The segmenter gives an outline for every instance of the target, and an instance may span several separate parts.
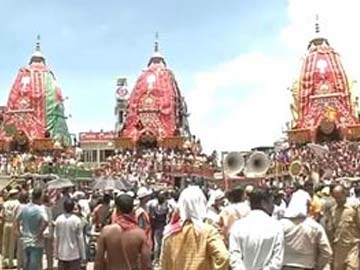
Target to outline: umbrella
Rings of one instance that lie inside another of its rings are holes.
[[[74,185],[69,179],[61,178],[57,178],[59,179],[52,180],[47,183],[47,188],[50,189],[61,189],[71,187],[75,186]]]
[[[344,181],[353,182],[358,182],[360,181],[360,177],[341,177],[336,179],[335,180],[335,181],[340,182]]]
[[[43,174],[29,173],[25,173],[20,176],[20,178],[30,178],[42,180],[52,180],[60,178],[57,175],[53,174]]]
[[[308,143],[307,145],[310,149],[314,151],[316,155],[321,156],[326,155],[324,154],[329,153],[329,149],[325,146],[321,146],[321,145],[313,143]]]
[[[132,184],[127,180],[120,178],[107,178],[101,177],[97,179],[96,178],[93,188],[93,190],[100,190],[104,191],[109,190],[116,190],[114,189],[121,190],[129,190],[132,186]]]

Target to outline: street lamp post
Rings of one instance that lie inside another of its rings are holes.
[[[69,133],[70,136],[72,140],[71,144],[75,146],[76,148],[77,144],[76,146],[77,142],[77,135],[74,133]],[[76,140],[76,144],[75,142]]]

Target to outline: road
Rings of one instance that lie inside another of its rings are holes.
[[[87,266],[86,270],[93,270],[94,268],[94,263],[89,263]],[[48,268],[45,267],[47,266],[46,261],[44,256],[43,266],[44,266],[43,268],[44,270]],[[5,268],[2,268],[2,259],[0,254],[0,270],[2,270]],[[57,264],[55,260],[55,262],[54,269],[56,270],[57,268],[56,269]],[[154,268],[154,270],[160,270],[160,268],[156,268],[158,267]]]
[[[87,266],[86,270],[92,270],[94,269],[94,265],[93,263],[89,263]],[[43,264],[43,268],[44,270],[48,268],[47,267],[46,261],[44,256]],[[2,268],[2,258],[0,254],[0,263],[1,261],[0,268],[2,270],[7,269],[9,268]],[[57,269],[57,263],[55,259],[54,268],[55,269]],[[16,260],[14,261],[15,263],[16,265]],[[13,269],[15,269],[14,267]]]

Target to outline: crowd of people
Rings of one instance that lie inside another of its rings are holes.
[[[142,182],[150,178],[157,181],[162,178],[165,174],[174,173],[188,175],[192,173],[200,175],[210,174],[221,168],[220,160],[216,151],[208,155],[201,151],[201,146],[189,143],[189,146],[180,149],[154,148],[150,149],[122,150],[117,151],[102,163],[100,168],[94,172],[94,176],[116,176]],[[288,172],[290,164],[295,161],[301,162],[304,168],[303,173],[316,172],[321,178],[334,179],[341,177],[356,177],[360,176],[360,156],[359,145],[353,142],[339,141],[332,141],[314,145],[317,147],[309,147],[309,144],[301,146],[295,145],[286,146],[279,150],[273,150],[268,153],[273,165],[272,172],[276,172],[280,175]],[[41,173],[43,167],[71,166],[84,168],[84,163],[82,160],[82,153],[80,148],[76,148],[76,150],[65,153],[45,153],[41,154],[27,153],[4,153],[0,155],[0,175],[20,175],[26,173]]]
[[[109,188],[95,189],[81,187],[65,188],[56,191],[38,186],[36,181],[28,181],[20,185],[6,187],[2,193],[3,203],[1,207],[1,252],[3,269],[36,270],[44,269],[77,270],[83,269],[110,270],[130,269],[201,270],[296,269],[359,269],[360,215],[360,186],[356,180],[360,173],[358,144],[344,141],[299,146],[290,146],[270,152],[269,157],[273,162],[287,166],[297,160],[302,166],[301,172],[290,181],[282,182],[265,179],[252,184],[233,186],[228,190],[224,190],[214,183],[189,177],[179,186],[161,184],[167,172],[175,167],[219,168],[219,162],[216,152],[208,156],[191,147],[180,150],[173,150],[158,148],[133,151],[128,150],[120,151],[108,159],[95,174],[120,177],[129,180],[131,187],[122,189]],[[44,164],[50,166],[65,165],[78,166],[81,161],[81,152],[75,153],[59,153],[55,155],[13,154],[1,155],[0,173],[14,175],[29,172],[37,172]]]
[[[195,139],[194,136],[184,143],[183,147],[174,149],[157,147],[144,149],[132,149],[116,150],[101,163],[99,168],[93,170],[84,161],[83,152],[79,146],[69,149],[69,151],[59,151],[44,153],[17,152],[5,153],[0,154],[0,176],[20,176],[27,173],[40,174],[44,174],[55,173],[59,170],[68,168],[91,171],[90,177],[99,178],[116,178],[127,179],[131,182],[140,182],[164,180],[167,175],[194,175],[206,177],[211,177],[214,172],[219,169],[219,162],[216,150],[210,156],[202,152],[200,141]]]
[[[155,190],[149,186],[142,186],[128,190],[84,191],[66,188],[62,190],[53,204],[49,197],[48,192],[33,186],[21,185],[8,191],[2,208],[1,215],[3,221],[2,246],[2,269],[14,268],[16,259],[16,269],[32,270],[53,269],[55,265],[61,270],[85,269],[91,262],[95,270],[146,269],[182,270],[235,269],[331,269],[359,269],[360,211],[360,186],[353,184],[349,186],[333,182],[329,184],[322,182],[315,184],[310,179],[304,183],[295,183],[282,189],[268,183],[262,186],[249,185],[245,186],[237,186],[226,192],[213,185],[198,185],[197,181],[188,180],[186,186],[181,189],[163,189]]]
[[[155,181],[159,181],[164,178],[164,175],[174,173],[182,175],[190,174],[207,175],[215,172],[218,168],[218,159],[215,151],[210,155],[188,149],[174,149],[155,148],[151,149],[143,149],[119,151],[114,155],[107,158],[107,162],[103,163],[101,167],[95,172],[99,176],[115,176],[128,179],[132,182],[137,181],[143,183],[149,179],[153,179]]]
[[[277,164],[288,170],[291,163],[298,160],[304,167],[304,173],[306,174],[310,171],[318,174],[320,178],[331,180],[342,177],[360,177],[360,156],[359,145],[357,142],[339,141],[330,141],[317,144],[307,144],[302,146],[294,145],[287,146],[271,155],[272,160]]]
[[[81,156],[75,151],[70,151],[66,153],[62,152],[53,152],[38,154],[27,152],[22,153],[18,152],[14,152],[4,153],[0,154],[0,175],[5,176],[17,176],[22,175],[26,173],[41,173],[44,166],[77,166],[81,165]]]

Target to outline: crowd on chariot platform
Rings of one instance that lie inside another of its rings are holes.
[[[114,154],[108,157],[94,173],[98,176],[114,176],[125,177],[131,179],[146,179],[151,177],[157,180],[162,177],[163,173],[176,172],[186,174],[186,170],[210,170],[214,171],[221,166],[218,154],[215,150],[209,156],[201,151],[201,146],[198,147],[186,147],[177,149],[155,148],[151,149],[123,150],[116,150]],[[322,143],[313,148],[308,145],[299,146],[297,145],[291,145],[276,151],[271,151],[269,156],[278,172],[288,171],[288,167],[293,161],[297,161],[301,162],[305,170],[318,173],[321,178],[334,179],[341,177],[356,177],[360,176],[360,153],[358,143],[343,141],[335,141]],[[44,165],[57,166],[71,166],[84,167],[81,155],[82,152],[80,148],[76,148],[77,150],[66,153],[51,153],[45,154],[21,153],[6,153],[0,154],[0,175],[17,175],[29,172],[34,173],[39,173]]]
[[[56,153],[52,152],[39,154],[36,154],[28,152],[23,153],[17,152],[13,152],[9,153],[4,153],[0,154],[0,175],[21,175],[25,173],[40,173],[41,169],[44,165],[55,166],[63,166],[61,165],[70,166],[81,166],[81,156],[72,152],[66,153]]]
[[[176,172],[179,174],[190,174],[189,171],[197,171],[199,175],[203,169],[212,172],[218,168],[219,164],[218,156],[215,150],[210,156],[202,152],[200,140],[184,142],[183,148],[163,148],[159,147],[147,149],[134,149],[114,150],[112,155],[108,156],[105,161],[100,164],[101,166],[94,171],[94,176],[115,177],[134,179],[158,178],[164,173]],[[80,147],[76,147],[67,153],[57,151],[39,154],[24,152],[26,153],[14,152],[0,154],[0,175],[20,175],[26,173],[40,173],[43,167],[70,166],[85,168],[83,160],[82,151]]]
[[[293,161],[300,161],[304,168],[303,172],[305,173],[314,172],[318,174],[320,178],[329,180],[341,177],[356,177],[360,176],[360,152],[359,143],[346,141],[330,141],[317,144],[306,144],[302,146],[294,145],[287,146],[273,153],[271,156],[272,161],[279,167],[283,167],[283,170],[288,170],[288,167]],[[299,177],[305,177],[303,174]]]
[[[115,155],[108,157],[106,162],[102,163],[101,166],[96,173],[103,176],[114,176],[125,177],[133,182],[139,180],[142,182],[149,178],[153,178],[156,181],[160,181],[163,175],[176,172],[179,174],[187,174],[187,172],[197,170],[200,175],[202,170],[211,170],[213,173],[218,167],[218,159],[215,150],[210,156],[200,152],[195,152],[189,149],[173,149],[153,148],[155,149],[125,150],[116,152]]]

